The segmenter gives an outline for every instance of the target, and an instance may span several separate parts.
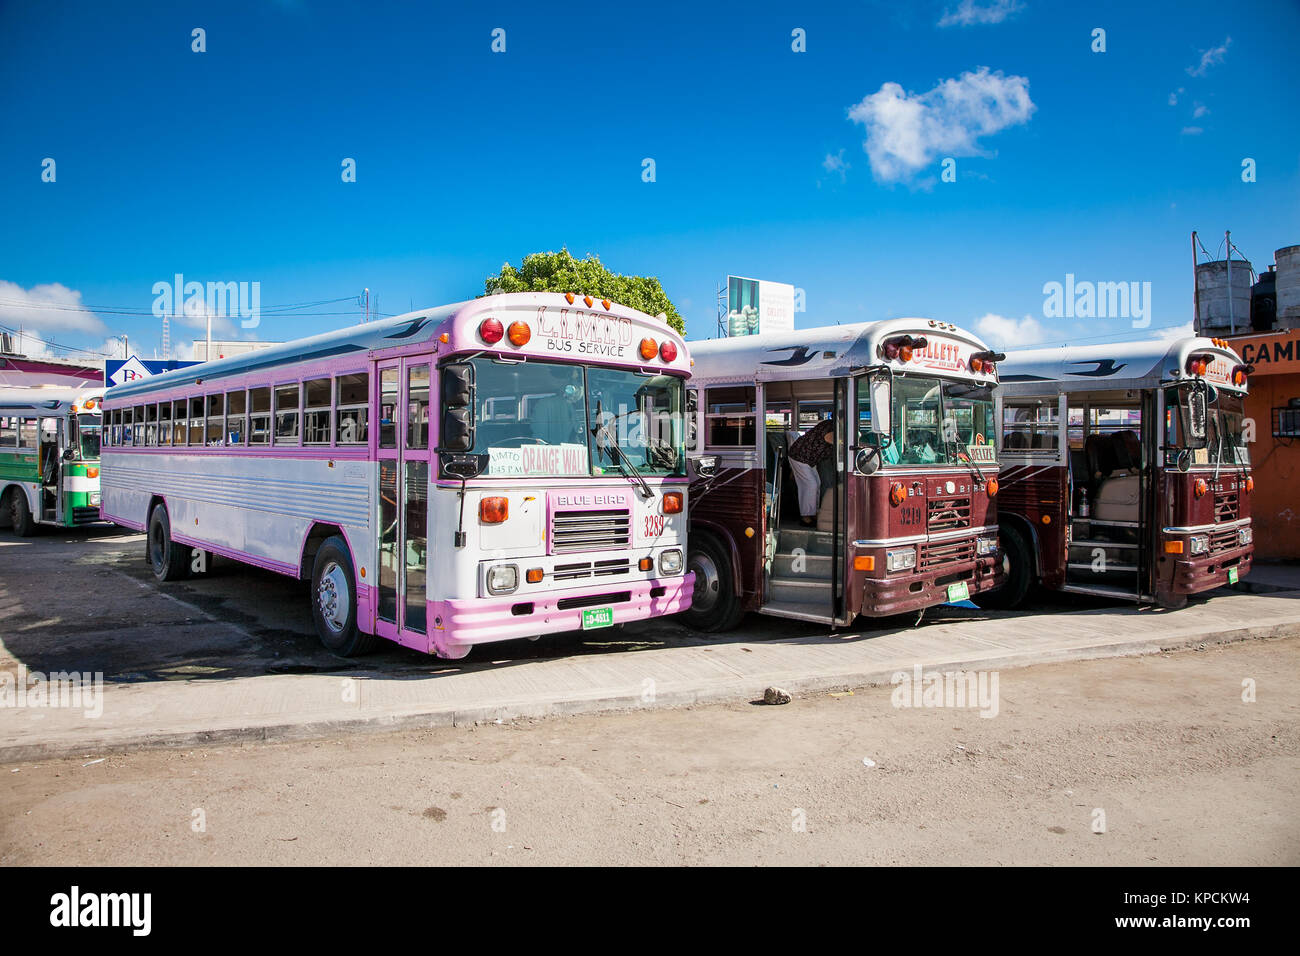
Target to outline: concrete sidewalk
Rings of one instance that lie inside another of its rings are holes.
[[[797,695],[887,683],[897,671],[1011,668],[1046,662],[1143,654],[1213,643],[1300,635],[1300,591],[1248,595],[1222,591],[1179,612],[1121,607],[965,621],[883,632],[822,634],[756,642],[729,635],[710,645],[679,646],[465,668],[432,660],[428,672],[394,674],[377,670],[327,674],[282,674],[233,678],[110,683],[105,686],[102,715],[92,719],[78,709],[0,708],[0,763],[69,754],[97,756],[108,750],[148,746],[184,746],[244,740],[295,739],[353,731],[446,725],[615,710],[754,700],[772,683]]]

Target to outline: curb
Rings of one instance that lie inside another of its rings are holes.
[[[383,732],[593,714],[687,707],[708,704],[746,702],[761,698],[765,685],[778,684],[796,696],[889,684],[897,668],[796,677],[776,673],[764,676],[726,678],[697,688],[663,691],[648,704],[635,692],[501,702],[472,707],[457,706],[318,720],[291,720],[209,730],[156,733],[127,731],[74,740],[58,739],[42,743],[0,745],[0,764],[76,756],[92,751],[97,755],[143,750],[255,743],[303,741],[347,733]],[[1139,656],[1254,640],[1267,640],[1300,636],[1300,621],[1136,641],[1117,641],[1055,651],[1010,651],[958,662],[923,664],[925,671],[1014,669],[1040,664]]]

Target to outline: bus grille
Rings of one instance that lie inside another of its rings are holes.
[[[975,560],[975,539],[968,538],[956,541],[928,544],[923,546],[923,553],[921,561],[921,568],[926,571]]]
[[[588,511],[557,511],[553,514],[551,530],[551,553],[562,553],[620,548],[627,548],[630,543],[630,513],[628,509],[611,509]]]
[[[1236,520],[1239,514],[1239,503],[1238,492],[1234,490],[1223,490],[1215,492],[1215,519],[1216,523]]]
[[[928,503],[927,514],[927,529],[933,532],[966,528],[970,526],[971,504],[969,497],[948,497],[931,498]]]
[[[1233,549],[1237,547],[1239,543],[1238,528],[1211,531],[1210,549],[1212,553]]]
[[[573,580],[586,578],[624,574],[629,573],[631,566],[631,559],[624,558],[592,562],[583,562],[567,564],[556,564],[552,576],[554,581]]]

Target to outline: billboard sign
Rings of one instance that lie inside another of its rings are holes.
[[[105,387],[107,388],[146,378],[152,375],[200,364],[199,362],[171,360],[143,360],[134,355],[125,360],[108,360],[105,364]]]
[[[794,324],[794,289],[792,285],[734,276],[728,276],[728,299],[727,336],[755,335],[765,333],[792,331]]]

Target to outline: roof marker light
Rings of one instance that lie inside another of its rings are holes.
[[[527,323],[520,320],[516,320],[509,325],[508,332],[508,338],[512,345],[520,347],[528,343],[531,337],[531,330]]]
[[[482,322],[479,327],[479,333],[484,342],[490,345],[495,344],[501,340],[504,334],[504,329],[502,324],[498,319],[489,317]]]
[[[575,297],[573,293],[567,291],[565,294],[566,301],[571,304],[575,301]]]
[[[654,357],[658,352],[659,347],[657,342],[651,338],[645,338],[640,341],[639,351],[642,358],[648,360]]]
[[[607,299],[602,299],[602,305],[606,311],[610,310],[612,305],[611,301]]]
[[[676,345],[672,341],[666,340],[660,345],[659,352],[660,358],[667,363],[671,363],[676,359],[678,352]]]

